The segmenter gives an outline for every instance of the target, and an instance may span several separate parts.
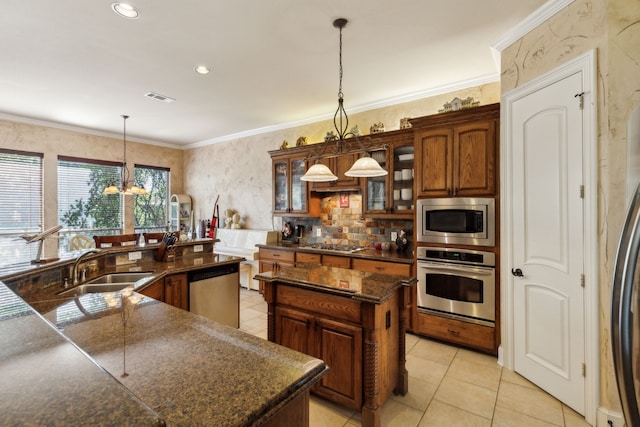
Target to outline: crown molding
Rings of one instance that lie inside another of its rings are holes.
[[[495,43],[490,47],[496,51],[500,52],[546,21],[558,12],[566,7],[575,0],[549,0],[517,25],[505,34]]]

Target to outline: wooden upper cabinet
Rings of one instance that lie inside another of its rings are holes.
[[[442,114],[443,118],[430,116],[441,120],[437,125],[414,129],[414,138],[417,161],[416,188],[417,196],[424,197],[478,196],[495,196],[497,189],[497,155],[498,139],[497,132],[498,126],[499,104],[483,107],[478,107],[477,118],[474,109]],[[452,122],[447,124],[445,119],[451,114]]]
[[[310,189],[312,190],[320,191],[330,189],[360,189],[361,183],[360,178],[354,177],[349,177],[344,175],[361,155],[360,153],[352,153],[319,159],[319,162],[328,166],[331,171],[338,177],[338,181],[320,182],[314,182],[310,183]],[[309,164],[310,167],[314,162]]]
[[[446,128],[432,129],[426,130],[416,134],[416,145],[418,148],[417,153],[419,157],[419,163],[417,186],[418,195],[427,196],[447,196],[452,195],[453,181],[453,133],[452,129]]]
[[[454,158],[453,181],[455,196],[489,195],[495,195],[496,159],[496,120],[486,120],[467,125],[454,128]]]
[[[306,160],[302,157],[281,157],[273,160],[273,186],[274,190],[273,209],[274,213],[301,214],[305,214],[309,212],[307,188],[307,184],[300,179],[306,171]]]

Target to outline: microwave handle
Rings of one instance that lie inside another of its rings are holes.
[[[418,268],[429,268],[434,270],[451,271],[463,271],[475,273],[485,275],[489,275],[493,274],[494,268],[488,267],[475,267],[460,265],[450,265],[439,263],[435,263],[422,261],[418,261]]]

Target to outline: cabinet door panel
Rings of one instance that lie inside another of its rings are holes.
[[[273,186],[274,190],[273,195],[273,204],[274,212],[288,212],[289,204],[289,165],[287,160],[279,160],[273,162],[272,170],[273,174]]]
[[[419,148],[420,158],[420,170],[419,181],[417,184],[417,190],[421,195],[428,196],[447,196],[452,194],[452,178],[453,132],[450,128],[440,128],[421,132],[417,136],[417,143]]]
[[[349,177],[344,175],[358,159],[360,156],[360,154],[349,154],[345,155],[342,155],[335,158],[334,165],[335,169],[334,172],[338,177],[338,181],[336,181],[336,186],[341,187],[356,188],[360,186],[360,178],[356,177]]]
[[[165,278],[165,302],[176,307],[186,310],[189,310],[188,297],[188,286],[186,274],[176,274]]]
[[[291,187],[290,208],[292,212],[304,213],[307,212],[307,186],[306,182],[301,180],[301,177],[306,173],[306,162],[303,157],[302,159],[292,159],[290,164],[291,174]]]
[[[454,157],[457,160],[454,167],[454,191],[456,196],[473,195],[491,195],[495,193],[495,156],[496,142],[494,121],[484,121],[458,127],[454,129],[455,150]]]
[[[344,176],[344,173],[349,170],[352,165],[359,157],[359,153],[347,154],[319,159],[319,163],[325,164],[338,178],[338,181],[320,182],[311,182],[311,190],[321,190],[331,188],[345,188],[356,189],[360,187],[360,178]]]
[[[316,390],[320,394],[330,396],[333,400],[354,408],[360,408],[362,400],[362,333],[360,328],[322,318],[316,318],[315,322],[317,326],[316,337],[318,349],[317,357],[323,360],[330,367],[330,371],[320,382]]]
[[[310,348],[312,329],[311,331],[312,316],[302,313],[298,311],[280,308],[276,308],[276,323],[277,327],[275,333],[275,342],[288,348],[313,356],[315,356],[314,349]]]

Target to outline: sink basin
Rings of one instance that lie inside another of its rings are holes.
[[[83,295],[89,293],[114,292],[119,291],[127,287],[132,287],[134,290],[145,284],[147,281],[137,283],[143,279],[153,277],[153,272],[127,272],[125,273],[111,273],[96,278],[86,283],[67,290],[60,293],[61,296],[78,295]]]
[[[90,281],[86,284],[113,284],[132,283],[145,278],[152,276],[154,274],[151,272],[127,272],[125,273],[112,273],[101,276]]]
[[[122,283],[100,284],[86,284],[77,286],[73,288],[60,293],[60,295],[64,296],[73,295],[82,295],[90,293],[115,292],[120,291],[127,287],[134,287],[135,282],[126,283]]]

